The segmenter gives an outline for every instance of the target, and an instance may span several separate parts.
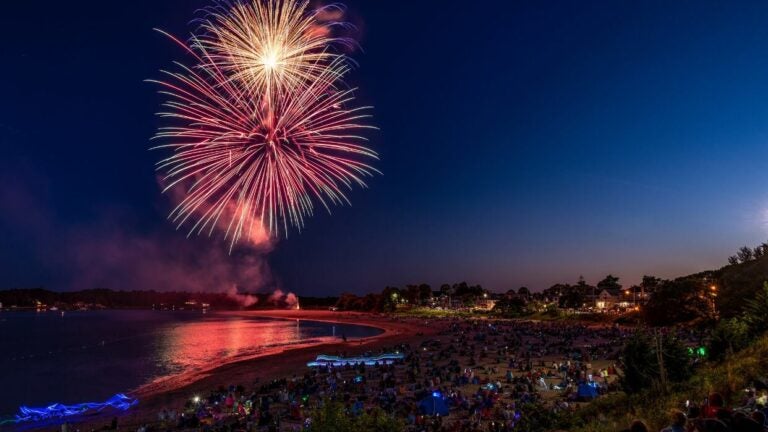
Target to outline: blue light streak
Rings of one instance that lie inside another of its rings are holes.
[[[64,418],[91,412],[99,412],[110,407],[118,410],[125,411],[138,403],[138,399],[134,399],[130,398],[124,394],[117,394],[102,403],[97,403],[91,402],[72,405],[66,405],[59,403],[40,408],[21,406],[15,418],[16,423],[32,421],[39,421]]]

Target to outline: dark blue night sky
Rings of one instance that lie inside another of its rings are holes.
[[[581,274],[593,283],[609,272],[619,275],[624,283],[636,283],[643,274],[671,277],[722,266],[738,246],[760,244],[768,234],[768,3],[683,1],[527,2],[490,2],[347,0],[348,19],[358,25],[362,50],[353,55],[360,65],[350,77],[362,103],[375,105],[375,123],[381,130],[371,136],[383,174],[349,195],[353,204],[309,219],[305,230],[281,240],[267,257],[274,284],[300,294],[378,291],[387,285],[468,281],[498,291],[523,285],[539,290],[558,282],[575,282]],[[185,56],[178,48],[151,29],[155,26],[184,37],[193,27],[188,23],[205,1],[86,1],[72,2],[9,2],[0,15],[0,147],[0,288],[43,285],[55,289],[87,288],[72,282],[89,260],[85,255],[74,266],[66,255],[76,255],[81,242],[111,242],[116,249],[135,248],[129,238],[158,239],[180,256],[188,250],[223,247],[205,239],[186,240],[165,221],[168,203],[158,190],[153,165],[161,154],[147,150],[158,121],[154,115],[161,100],[153,86],[143,81]],[[115,279],[114,288],[132,288]],[[137,265],[119,260],[108,265]]]

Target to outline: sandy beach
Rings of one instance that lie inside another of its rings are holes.
[[[139,399],[139,404],[127,412],[118,414],[118,420],[121,427],[132,429],[143,423],[156,420],[158,412],[165,407],[181,406],[195,395],[206,394],[213,389],[235,385],[251,386],[255,383],[302,374],[307,370],[306,364],[320,354],[344,353],[353,355],[403,343],[415,344],[443,330],[445,323],[435,322],[427,323],[422,319],[394,319],[383,315],[354,312],[336,312],[324,310],[273,310],[269,311],[231,312],[235,314],[268,318],[295,319],[364,325],[381,328],[384,332],[376,336],[348,341],[285,347],[256,358],[225,364],[197,376],[193,382],[178,381],[184,383],[178,385],[166,382],[161,386],[146,385],[129,395]],[[108,423],[114,413],[106,413],[74,422],[82,430],[98,428]]]
[[[71,430],[105,430],[115,416],[120,430],[137,430],[140,426],[165,424],[158,416],[167,410],[180,413],[185,405],[198,395],[205,402],[215,395],[239,393],[230,386],[242,386],[246,395],[255,389],[275,402],[273,411],[283,417],[282,430],[293,430],[301,425],[303,414],[291,413],[283,392],[288,382],[316,387],[305,387],[314,405],[329,385],[327,373],[310,372],[306,364],[320,354],[353,356],[369,352],[392,351],[399,344],[410,360],[386,370],[391,372],[389,384],[384,384],[383,369],[371,369],[365,376],[372,381],[363,387],[354,387],[352,378],[359,372],[346,369],[337,376],[340,395],[365,394],[367,407],[380,405],[385,387],[396,393],[396,409],[400,418],[412,417],[425,391],[451,395],[453,415],[445,418],[446,424],[502,420],[513,414],[517,400],[538,401],[544,410],[576,409],[579,405],[573,395],[576,380],[593,373],[604,391],[615,390],[615,372],[608,378],[601,378],[601,371],[611,369],[616,351],[630,332],[605,325],[588,326],[573,322],[539,322],[514,320],[394,318],[390,316],[353,312],[277,310],[279,311],[231,312],[231,315],[292,320],[320,321],[376,327],[384,331],[375,336],[343,342],[337,339],[321,338],[302,345],[281,346],[258,357],[239,360],[143,386],[129,394],[140,402],[125,413],[110,411],[82,418],[70,418]],[[21,430],[53,430],[59,427],[56,423],[19,425]],[[574,351],[590,355],[588,362],[571,361]],[[569,390],[555,389],[564,379],[564,372],[570,378]],[[493,405],[493,409],[476,406],[478,398]]]

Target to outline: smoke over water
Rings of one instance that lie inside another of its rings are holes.
[[[6,207],[0,215],[0,229],[4,225],[24,239],[27,246],[33,249],[47,276],[25,275],[21,284],[28,287],[41,285],[54,290],[73,290],[97,288],[128,290],[183,291],[226,293],[243,307],[293,304],[296,296],[291,293],[285,294],[279,287],[269,268],[267,257],[275,242],[263,233],[256,232],[230,252],[230,245],[223,238],[209,237],[186,236],[185,231],[176,231],[162,218],[155,224],[160,226],[155,229],[142,229],[131,214],[125,211],[107,210],[74,227],[61,227],[51,215],[56,214],[42,203],[51,201],[30,192],[41,190],[12,181],[0,182],[0,200]],[[273,293],[267,296],[256,297],[256,293]],[[264,297],[277,300],[265,302]]]
[[[259,301],[258,297],[251,294],[243,293],[239,293],[236,286],[232,286],[227,292],[227,296],[232,299],[238,302],[242,308],[247,308],[256,305]]]
[[[160,291],[186,291],[229,292],[233,290],[253,291],[268,288],[274,283],[265,258],[270,248],[243,247],[229,255],[227,246],[220,241],[203,238],[187,238],[180,232],[157,232],[141,233],[108,226],[80,228],[66,239],[64,262],[77,270],[70,280],[70,287],[107,287],[119,289],[152,289]]]
[[[281,289],[276,289],[269,297],[270,303],[275,304],[285,304],[290,309],[294,309],[298,307],[298,299],[296,295],[292,293],[284,293]]]

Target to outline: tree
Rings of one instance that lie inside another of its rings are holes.
[[[744,263],[752,260],[753,258],[753,250],[746,246],[742,246],[737,253],[738,258],[740,262]]]
[[[406,287],[403,293],[404,296],[408,302],[413,305],[419,305],[419,286],[414,284],[410,284],[405,286]]]
[[[429,301],[432,297],[432,290],[430,285],[423,283],[419,285],[419,304],[423,305],[429,302]]]
[[[530,290],[527,287],[523,286],[518,289],[517,294],[520,297],[526,300],[530,298],[531,294]]]
[[[636,393],[646,388],[650,387],[657,372],[656,370],[658,365],[652,342],[648,334],[642,333],[638,333],[625,342],[620,358],[622,363],[623,375],[621,379],[622,386],[627,393]]]
[[[743,319],[752,335],[757,336],[761,335],[768,330],[768,282],[764,282],[762,287],[753,299],[749,299],[745,301]]]
[[[336,305],[340,310],[359,310],[359,305],[358,303],[360,299],[359,297],[353,294],[349,293],[344,293],[340,295]]]
[[[460,297],[465,305],[470,306],[474,304],[478,298],[482,296],[485,292],[480,285],[469,286],[466,282],[461,282],[461,283],[454,285],[453,288],[455,296]]]
[[[735,265],[739,263],[739,259],[737,256],[733,255],[734,256],[729,256],[728,261],[729,265]]]
[[[542,294],[549,299],[557,299],[572,288],[569,284],[558,284],[554,285],[549,288],[545,289]]]
[[[709,358],[713,360],[722,360],[727,354],[731,354],[745,348],[749,343],[751,339],[749,332],[749,327],[744,319],[737,317],[720,320],[712,333],[709,345]]]
[[[560,295],[559,300],[559,306],[562,308],[578,308],[582,307],[585,302],[585,295],[579,290],[574,287],[570,287],[567,291]]]
[[[380,311],[382,306],[381,297],[379,294],[372,293],[368,293],[363,297],[362,302],[363,305],[362,310],[367,311]]]
[[[705,288],[699,278],[680,278],[673,281],[665,281],[659,285],[646,304],[644,310],[646,319],[649,324],[662,326],[691,321],[695,319],[710,318],[712,310]]]
[[[680,341],[673,337],[659,333],[652,335],[645,333],[637,333],[625,343],[620,356],[624,374],[621,381],[625,391],[629,393],[636,393],[664,380],[668,380],[672,382],[681,382],[690,378],[692,371],[690,358],[686,347]],[[662,368],[659,362],[659,357],[663,362],[663,369],[665,377],[662,376]],[[661,349],[661,356],[659,356],[659,345]]]
[[[493,311],[505,317],[510,318],[518,317],[525,314],[527,312],[526,303],[522,298],[518,297],[512,298],[504,298],[498,301],[494,306]]]
[[[654,276],[644,275],[641,282],[640,287],[647,293],[651,293],[658,287],[661,282],[661,279]]]
[[[386,312],[390,312],[395,311],[398,302],[402,294],[398,288],[389,286],[384,288],[381,297],[382,311]]]
[[[664,368],[668,380],[672,382],[681,382],[690,378],[692,374],[692,367],[691,358],[689,354],[688,349],[679,339],[671,335],[664,335],[662,339],[662,348]]]
[[[623,287],[619,283],[619,278],[609,274],[604,279],[597,283],[597,287],[602,290],[619,290]]]

